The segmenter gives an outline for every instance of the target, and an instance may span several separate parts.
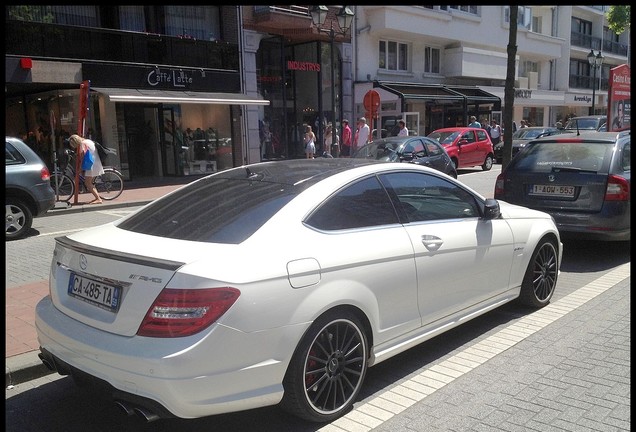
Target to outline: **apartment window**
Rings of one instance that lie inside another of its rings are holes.
[[[219,8],[214,6],[165,6],[165,31],[166,35],[188,37],[201,40],[215,40],[220,38],[220,31]]]
[[[518,23],[518,27],[522,27],[531,30],[531,26],[533,21],[532,18],[532,10],[530,7],[522,6],[518,6],[518,14],[517,18]],[[510,23],[510,10],[509,6],[504,6],[504,18],[506,23]]]
[[[571,21],[572,25],[572,32],[581,34],[586,35],[592,35],[592,22],[583,20],[579,18],[572,17]]]
[[[440,74],[440,49],[429,47],[425,47],[425,73],[431,73]]]
[[[122,30],[142,32],[146,31],[145,19],[144,6],[140,5],[121,5],[119,8],[119,17],[120,27]]]
[[[619,36],[606,26],[604,26],[603,33],[603,40],[610,41],[615,43],[619,43]]]
[[[381,40],[379,43],[379,61],[378,68],[393,71],[407,71],[408,59],[408,48],[407,44],[391,41],[387,41]]]
[[[468,13],[474,14],[477,15],[478,13],[478,7],[476,6],[449,6],[450,9],[453,9]]]
[[[532,20],[532,31],[536,33],[542,33],[542,17],[533,17]]]
[[[539,72],[539,64],[536,62],[530,61],[524,60],[526,61],[521,61],[519,64],[519,75],[522,76],[527,76],[528,71],[529,72]]]

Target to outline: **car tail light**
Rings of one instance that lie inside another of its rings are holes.
[[[50,179],[50,172],[47,167],[43,167],[41,170],[41,179],[44,181],[49,181]]]
[[[613,175],[609,175],[605,196],[605,201],[625,201],[629,200],[630,191],[629,190],[629,185],[628,181],[624,178],[619,176]]]
[[[503,173],[502,173],[497,176],[495,184],[494,196],[495,198],[498,196],[503,196],[504,192],[504,177]]]
[[[140,336],[168,338],[189,336],[203,330],[220,318],[234,303],[240,295],[240,290],[233,288],[226,287],[222,288],[198,289],[163,289],[148,311],[136,335]]]

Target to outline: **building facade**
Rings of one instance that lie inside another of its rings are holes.
[[[119,151],[117,164],[127,178],[200,174],[259,161],[304,157],[303,132],[309,124],[317,135],[318,154],[325,150],[324,133],[329,122],[341,133],[341,120],[367,116],[376,134],[392,134],[399,118],[405,118],[410,133],[425,135],[437,128],[465,124],[471,114],[483,120],[502,119],[509,33],[509,7],[505,6],[349,6],[353,19],[351,27],[341,27],[342,6],[327,6],[324,21],[317,23],[311,14],[318,6],[287,5],[283,6],[254,5],[250,6],[7,6],[6,11],[6,134],[25,137],[49,162],[63,144],[63,137],[78,131],[80,83],[90,81],[89,111],[84,129],[87,135]],[[630,62],[629,30],[618,36],[608,29],[605,6],[519,6],[513,119],[536,125],[553,125],[569,116],[606,113],[610,69]],[[586,59],[591,50],[602,53],[603,64],[596,71]],[[378,108],[370,113],[364,102],[371,91],[380,96]]]
[[[5,15],[6,135],[21,136],[51,165],[57,164],[56,156],[63,154],[64,138],[79,132],[117,150],[117,158],[107,162],[120,168],[126,179],[203,174],[243,164],[248,153],[243,111],[248,106],[270,104],[265,99],[246,97],[243,87],[239,49],[241,31],[239,7],[232,6],[40,6],[7,6]],[[87,103],[88,114],[84,122],[79,121],[81,83],[88,83],[90,90]]]

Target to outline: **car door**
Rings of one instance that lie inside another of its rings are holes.
[[[475,133],[475,130],[466,130],[461,135],[458,142],[458,148],[459,167],[471,167],[477,164],[480,165],[483,161],[478,161],[476,156],[478,151],[478,145]]]
[[[433,168],[443,172],[446,172],[449,161],[443,148],[432,140],[426,139],[419,139],[421,147],[421,152],[416,153],[416,157],[421,158],[418,162],[418,164]]]
[[[408,219],[404,226],[412,242],[415,257],[418,289],[418,305],[422,319],[422,325],[428,325],[466,308],[473,307],[479,303],[488,304],[489,299],[504,293],[510,289],[510,275],[514,254],[512,230],[504,219],[483,220],[480,204],[472,194],[455,183],[432,174],[420,173],[393,173],[382,176],[382,181],[395,199],[405,208]]]

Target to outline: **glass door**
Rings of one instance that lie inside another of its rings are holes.
[[[424,131],[420,131],[420,112],[405,112],[403,117],[410,136],[424,135]]]

